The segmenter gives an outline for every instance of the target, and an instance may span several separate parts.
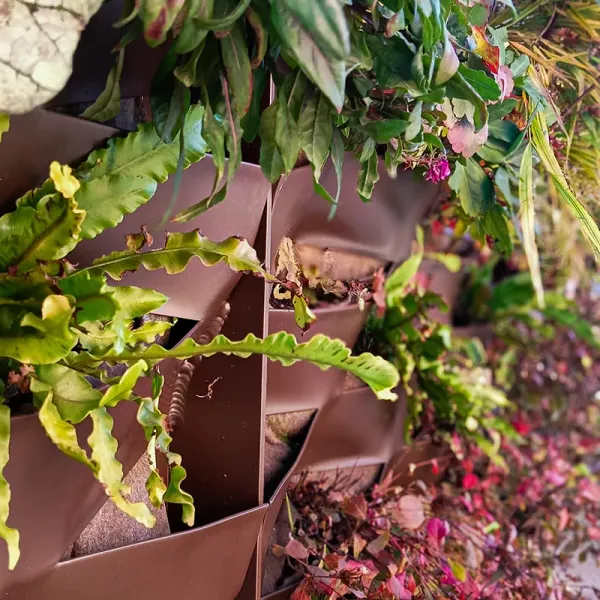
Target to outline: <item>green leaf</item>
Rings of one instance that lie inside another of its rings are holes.
[[[164,501],[173,504],[180,504],[182,507],[182,521],[189,526],[194,526],[195,512],[193,501],[193,497],[188,493],[181,489],[181,482],[186,478],[187,474],[184,468],[177,464],[171,467],[170,474],[169,485],[164,497]],[[175,453],[170,453],[171,458]]]
[[[98,357],[79,356],[79,361],[132,363],[140,359],[152,362],[156,362],[169,357],[185,359],[194,356],[210,356],[217,353],[232,354],[245,358],[253,354],[266,355],[270,360],[277,361],[288,367],[301,359],[317,366],[323,371],[333,366],[351,373],[366,383],[380,399],[395,399],[396,395],[391,392],[400,379],[395,368],[382,358],[366,353],[356,356],[351,356],[351,352],[341,341],[318,334],[305,343],[298,343],[294,336],[285,332],[279,332],[262,339],[250,334],[240,341],[232,341],[221,335],[217,336],[208,344],[200,345],[189,338],[170,351],[157,345],[134,352],[126,350],[116,357],[110,352]]]
[[[332,161],[336,175],[337,183],[337,189],[335,198],[330,195],[320,183],[313,181],[313,187],[316,192],[332,204],[328,218],[332,219],[336,212],[341,191],[342,177],[344,157],[344,142],[338,127],[333,127],[331,144],[330,145],[330,150]]]
[[[9,516],[9,508],[11,497],[11,492],[9,484],[3,473],[9,459],[10,426],[11,422],[10,409],[4,402],[4,398],[0,397],[0,537],[7,543],[8,559],[8,569],[13,571],[20,557],[19,540],[20,538],[18,530],[12,528],[7,525],[7,520]]]
[[[80,116],[84,118],[99,122],[103,122],[114,118],[120,113],[120,81],[124,60],[125,51],[123,47],[118,54],[116,62],[109,72],[104,89],[93,104],[88,107]]]
[[[487,75],[484,71],[480,70],[471,69],[461,64],[458,70],[462,76],[485,101],[495,101],[499,99],[501,94],[500,88],[495,80]]]
[[[144,316],[155,311],[166,303],[168,299],[164,294],[153,290],[135,287],[136,286],[126,286],[110,287],[109,285],[108,290],[119,305],[119,312],[122,317],[126,319],[131,319]]]
[[[77,336],[69,327],[74,310],[66,297],[58,295],[49,295],[44,300],[41,306],[41,316],[30,312],[25,314],[19,324],[15,323],[11,328],[0,330],[0,344],[3,356],[15,359],[23,363],[40,365],[54,363],[66,356],[77,342]]]
[[[374,139],[374,141],[381,144],[389,142],[392,138],[397,138],[406,130],[409,125],[409,121],[402,119],[383,119],[385,120],[373,121],[364,123],[357,128],[362,131]]]
[[[94,389],[84,376],[79,372],[59,364],[37,365],[35,378],[31,382],[31,389],[38,400],[43,400],[48,392],[52,392],[52,402],[63,420],[76,424],[81,422],[90,412],[98,407],[102,396],[98,390]]]
[[[171,220],[173,222],[188,222],[194,218],[205,212],[209,209],[219,204],[225,200],[228,190],[228,184],[225,184],[222,188],[215,193],[204,199],[200,202],[177,213]]]
[[[470,216],[476,216],[485,211],[487,206],[492,202],[493,196],[493,184],[485,172],[474,159],[466,159],[466,167],[457,161],[455,164],[455,169],[453,174],[448,181],[451,188],[457,195],[466,214]]]
[[[79,444],[75,427],[63,419],[53,401],[53,397],[52,392],[48,392],[45,397],[38,413],[39,419],[46,433],[51,440],[63,453],[72,458],[93,469],[93,464]]]
[[[88,273],[82,273],[78,276],[74,276],[68,279],[59,279],[58,284],[64,294],[73,296],[76,301],[75,307],[77,320],[78,324],[88,321],[109,321],[114,317],[119,307],[117,302],[108,289],[105,277],[101,275],[97,275],[93,277]]]
[[[181,81],[172,75],[174,60],[163,74],[159,72],[153,81],[150,100],[154,127],[163,142],[169,144],[179,137],[190,103],[191,96],[190,91]],[[176,57],[175,52],[169,52],[164,60],[168,62],[171,57]]]
[[[125,344],[129,346],[134,346],[140,343],[150,344],[156,341],[157,336],[161,336],[172,327],[173,324],[167,321],[149,321],[134,329],[122,326],[115,328],[113,324],[104,327],[96,323],[88,323],[83,330],[78,331],[79,343],[87,350],[98,353],[107,351],[110,347],[115,345],[122,339]]]
[[[523,237],[523,243],[529,266],[532,281],[536,294],[538,305],[542,310],[545,307],[543,286],[540,267],[538,251],[535,238],[535,211],[533,201],[533,177],[532,146],[530,142],[525,148],[521,163],[519,175],[519,197],[520,203],[519,216]]]
[[[113,420],[105,407],[100,407],[90,413],[94,428],[87,440],[92,451],[91,458],[95,466],[94,470],[97,478],[104,486],[107,494],[119,509],[140,523],[149,528],[154,527],[156,519],[144,503],[133,503],[126,499],[126,495],[130,493],[130,487],[123,482],[123,471],[122,466],[115,457],[119,442],[112,436]]]
[[[292,300],[293,304],[295,320],[298,327],[303,331],[307,331],[317,318],[316,316],[308,306],[307,302],[302,296],[294,295]]]
[[[412,76],[411,69],[412,62],[416,51],[410,47],[405,40],[397,36],[388,39],[384,39],[378,35],[370,35],[367,40],[373,56],[373,68],[377,82],[382,89],[395,87],[410,81]]]
[[[509,221],[505,212],[499,204],[492,204],[485,212],[483,220],[481,224],[484,233],[488,234],[498,242],[498,249],[505,254],[512,252],[512,240],[509,228]]]
[[[254,70],[258,68],[261,64],[267,51],[268,39],[268,34],[260,16],[258,12],[251,7],[249,7],[245,15],[248,23],[254,32],[255,42],[253,55],[251,61],[251,68]]]
[[[311,3],[297,2],[293,0],[272,0],[272,21],[283,42],[293,53],[299,65],[306,74],[329,99],[339,112],[344,104],[344,92],[346,72],[346,62],[350,53],[350,37],[342,5],[336,0],[315,0]]]
[[[209,18],[208,15],[200,14],[196,14],[193,18],[196,25],[201,28],[212,31],[223,30],[227,29],[233,25],[244,13],[250,4],[250,0],[241,0],[237,6],[232,11],[225,15],[214,18]]]
[[[120,377],[118,382],[107,389],[100,401],[100,406],[114,407],[122,400],[128,400],[133,390],[139,379],[148,369],[148,365],[142,360],[140,360],[125,371]]]
[[[459,68],[459,60],[453,45],[447,32],[445,29],[444,38],[444,46],[442,56],[438,66],[434,81],[435,87],[443,85],[453,77]]]
[[[276,130],[278,107],[277,101],[272,104],[262,113],[259,131],[261,141],[259,163],[262,171],[265,176],[271,183],[275,183],[285,172],[285,167],[282,156],[276,141]]]
[[[124,177],[120,175],[107,175],[83,183],[75,197],[80,208],[86,211],[86,215],[81,227],[80,238],[85,239],[92,239],[106,229],[114,227],[122,222],[125,215],[133,213],[154,196],[158,183],[149,177]]]
[[[446,84],[447,96],[452,99],[460,99],[467,100],[473,104],[476,109],[473,115],[474,126],[478,131],[488,122],[488,111],[486,102],[479,93],[461,73],[462,64],[456,73]]]
[[[296,163],[301,146],[301,139],[299,129],[284,95],[284,91],[282,88],[278,94],[278,98],[275,125],[275,140],[284,165],[286,174],[292,170]]]
[[[228,180],[230,182],[242,161],[242,152],[241,143],[243,134],[240,123],[240,116],[233,108],[228,84],[226,78],[222,76],[221,79],[226,108],[224,116],[223,125],[225,133],[225,140],[228,153]]]
[[[10,126],[10,117],[8,114],[4,113],[0,113],[0,141],[1,141],[3,134],[7,132],[9,130]]]
[[[173,72],[175,76],[185,87],[190,88],[195,84],[198,78],[198,62],[204,50],[206,43],[204,38],[192,52],[187,61],[183,64],[178,65]]]
[[[262,110],[261,104],[267,80],[267,70],[263,67],[258,67],[253,74],[253,81],[252,98],[249,110],[241,121],[241,126],[243,130],[243,139],[248,143],[252,143],[258,134]]]
[[[412,255],[399,266],[393,272],[387,279],[385,284],[385,288],[388,305],[393,305],[395,299],[403,296],[406,288],[418,271],[423,258],[423,252],[418,252]]]
[[[252,97],[252,86],[253,78],[243,26],[241,22],[237,22],[226,36],[220,40],[222,58],[231,96],[231,105],[239,117],[243,117],[248,111]]]
[[[533,120],[531,127],[531,135],[532,143],[550,176],[561,198],[575,217],[579,222],[584,235],[589,242],[594,252],[597,261],[600,261],[600,231],[596,222],[586,209],[584,205],[579,201],[570,187],[550,145],[544,113],[538,110]]]
[[[460,256],[455,254],[451,254],[436,252],[426,252],[425,255],[426,258],[439,262],[445,266],[450,272],[455,273],[459,272],[461,267],[461,261]]]
[[[364,162],[362,162],[359,173],[357,190],[360,197],[363,202],[370,202],[375,183],[379,180],[378,163],[378,156],[376,152],[373,152],[369,158]]]
[[[296,69],[286,77],[281,87],[284,100],[287,105],[294,122],[298,123],[304,103],[304,99],[307,86],[307,79],[300,69]]]
[[[405,140],[410,141],[418,136],[422,129],[422,109],[423,103],[420,101],[418,101],[413,108],[410,114],[409,120],[409,124],[406,130],[405,135]]]
[[[301,141],[301,147],[312,165],[315,181],[319,181],[324,166],[330,151],[332,136],[331,105],[324,95],[318,93],[310,98],[300,117],[299,126]]]
[[[106,273],[114,279],[119,280],[125,272],[134,271],[142,267],[151,270],[164,268],[168,274],[176,274],[182,272],[193,257],[198,257],[205,266],[213,266],[224,261],[233,271],[245,271],[257,274],[270,281],[275,279],[262,268],[254,249],[250,246],[246,240],[235,237],[231,237],[219,242],[213,242],[201,235],[199,230],[186,233],[168,233],[165,248],[139,253],[132,251],[117,251],[95,260],[92,266],[78,272]]]
[[[165,419],[159,408],[159,400],[164,380],[161,376],[156,376],[153,382],[153,398],[138,399],[139,407],[137,417],[144,430],[147,439],[149,443],[148,450],[151,472],[146,485],[150,500],[158,508],[163,501],[182,505],[183,520],[188,526],[193,526],[195,517],[193,498],[181,489],[181,482],[186,478],[186,473],[181,464],[181,455],[168,451],[172,439],[164,427]],[[169,486],[166,487],[157,470],[156,463],[156,453],[157,449],[165,455],[171,467]]]
[[[92,152],[84,163],[76,169],[75,174],[82,182],[112,174],[125,178],[138,177],[148,177],[159,183],[164,183],[170,174],[176,172],[180,151],[179,136],[169,144],[164,143],[156,132],[152,123],[144,123],[139,126],[137,131],[122,138],[118,137],[110,139],[106,147]],[[184,169],[203,158],[208,150],[207,145],[202,136],[202,122],[204,111],[202,105],[198,104],[190,107],[185,118],[184,129],[184,142],[185,150]]]
[[[479,27],[486,25],[488,18],[488,11],[486,7],[480,4],[475,4],[475,5],[467,9],[467,13],[469,22],[473,25]]]
[[[18,268],[19,273],[26,271],[37,265],[38,260],[48,261],[62,258],[78,244],[82,223],[85,217],[85,211],[81,210],[74,199],[67,199],[59,195],[45,196],[35,208],[28,206],[19,207],[14,211],[6,214],[0,218],[0,238],[3,242],[0,248],[0,270],[5,272],[9,267]]]

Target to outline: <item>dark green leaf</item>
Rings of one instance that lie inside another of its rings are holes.
[[[298,122],[303,107],[307,81],[301,70],[299,69],[289,74],[285,79],[282,88],[283,95],[289,111],[294,121]]]
[[[495,101],[499,99],[501,94],[501,90],[495,80],[491,77],[487,75],[484,71],[480,70],[471,69],[461,64],[458,70],[462,76],[485,101]]]
[[[493,199],[493,184],[485,172],[474,159],[466,159],[466,167],[457,161],[455,164],[455,169],[453,174],[449,180],[449,185],[457,195],[466,214],[472,216],[476,216],[486,211]]]
[[[232,107],[240,118],[248,112],[252,97],[252,86],[253,78],[245,35],[242,22],[238,22],[234,25],[229,34],[220,40],[221,52],[227,78]]]
[[[346,62],[350,53],[350,37],[342,5],[336,0],[315,0],[309,3],[292,0],[272,0],[272,20],[284,44],[291,49],[299,65],[306,74],[330,100],[337,109],[341,110],[344,100],[344,90],[346,71]]]
[[[258,12],[257,12],[252,8],[250,6],[246,12],[246,19],[253,30],[255,35],[255,45],[251,63],[251,67],[253,70],[258,68],[261,64],[266,53],[267,48],[268,34]]]
[[[230,29],[229,28],[240,19],[250,5],[250,0],[240,0],[237,6],[232,11],[225,15],[215,18],[210,18],[201,14],[196,14],[193,18],[197,26],[203,29],[214,31]]]
[[[197,68],[199,59],[203,52],[205,45],[205,40],[201,40],[203,41],[194,49],[189,57],[187,62],[176,67],[174,73],[178,80],[185,86],[189,88],[194,85],[197,79]]]
[[[285,171],[285,167],[282,156],[276,141],[276,136],[275,132],[276,128],[278,107],[277,101],[272,104],[262,113],[259,130],[261,139],[259,163],[264,175],[271,183],[275,183]]]
[[[243,130],[243,140],[250,144],[256,138],[259,129],[261,114],[261,104],[264,91],[267,80],[267,73],[264,67],[261,66],[254,71],[253,76],[253,83],[252,98],[249,110],[241,121],[241,126]]]
[[[313,167],[315,181],[319,181],[324,164],[329,154],[332,137],[331,104],[323,94],[318,93],[310,98],[299,120],[299,127],[301,139],[301,147]]]
[[[93,104],[87,108],[81,115],[81,117],[99,122],[103,122],[114,118],[120,113],[120,79],[123,67],[125,50],[121,49],[118,54],[116,62],[109,72],[104,89]]]
[[[399,137],[407,128],[409,124],[408,120],[398,119],[385,119],[383,120],[366,122],[359,126],[359,129],[371,137],[378,143],[386,143],[395,138]]]
[[[223,124],[225,135],[225,141],[228,154],[228,174],[227,178],[230,182],[242,161],[242,150],[241,146],[242,138],[242,132],[240,122],[240,117],[232,107],[227,80],[222,75],[221,80],[226,107]]]
[[[370,202],[374,187],[379,178],[378,167],[378,155],[374,151],[366,162],[361,163],[358,180],[357,190],[360,197],[363,202]]]

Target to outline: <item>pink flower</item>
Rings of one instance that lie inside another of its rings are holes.
[[[434,183],[438,183],[445,180],[449,177],[451,173],[450,168],[448,161],[445,157],[441,157],[433,160],[428,169],[425,175],[425,179]]]
[[[488,128],[487,124],[480,130],[476,132],[474,125],[464,118],[449,129],[447,136],[454,152],[461,154],[466,158],[473,156],[485,143],[488,137]]]
[[[443,543],[450,530],[449,522],[438,518],[431,518],[427,524],[427,528],[428,540],[437,547],[440,547]]]
[[[514,84],[513,75],[511,71],[507,66],[504,65],[499,67],[499,69],[496,75],[496,80],[501,90],[501,94],[500,101],[502,101],[508,97],[509,97],[513,90]]]

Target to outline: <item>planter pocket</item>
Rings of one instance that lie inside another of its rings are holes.
[[[56,565],[51,571],[28,583],[12,587],[4,595],[11,600],[107,600],[131,600],[138,597],[147,600],[163,600],[170,597],[179,600],[234,600],[241,588],[253,554],[266,506],[258,507],[200,528],[171,535],[166,537],[84,557]]]

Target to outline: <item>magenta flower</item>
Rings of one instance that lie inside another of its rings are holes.
[[[443,181],[449,177],[451,173],[450,168],[448,161],[446,157],[442,157],[433,160],[428,169],[425,175],[425,179],[434,183],[439,183]]]
[[[445,520],[437,518],[431,518],[427,524],[427,531],[428,541],[435,547],[440,548],[442,545],[446,537],[449,533],[450,529],[449,523]]]

